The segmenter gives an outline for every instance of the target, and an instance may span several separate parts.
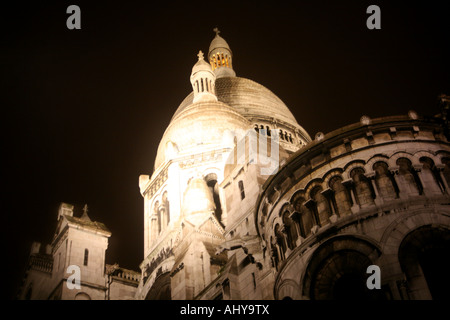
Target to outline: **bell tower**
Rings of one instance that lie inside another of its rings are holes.
[[[227,42],[219,34],[220,32],[217,27],[213,29],[216,34],[210,45],[208,56],[211,66],[217,78],[228,77],[235,77],[236,75],[232,65],[232,52]]]

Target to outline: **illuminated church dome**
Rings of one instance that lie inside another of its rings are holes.
[[[210,45],[208,54],[209,64],[203,59],[203,53],[199,53],[199,59],[192,69],[191,80],[193,90],[182,102],[174,114],[159,146],[155,166],[155,170],[178,152],[189,150],[193,147],[221,144],[224,132],[234,132],[252,129],[258,130],[276,130],[280,137],[280,145],[288,151],[294,152],[311,140],[310,136],[297,122],[295,118],[284,102],[271,91],[262,85],[249,79],[237,77],[232,65],[232,52],[227,42],[219,34],[218,29],[214,29],[216,35]]]

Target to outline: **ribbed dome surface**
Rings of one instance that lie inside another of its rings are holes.
[[[238,77],[224,77],[216,80],[215,85],[216,93],[218,100],[232,107],[243,116],[246,118],[259,117],[265,117],[274,118],[288,123],[297,127],[300,127],[293,115],[283,101],[268,89],[261,85],[249,79]],[[193,103],[193,93],[190,93],[180,105],[174,115],[172,121],[186,108]]]

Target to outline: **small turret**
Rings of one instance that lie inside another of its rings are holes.
[[[193,88],[194,93],[194,97],[193,102],[217,101],[217,98],[215,94],[215,81],[216,77],[209,64],[204,60],[204,56],[201,50],[198,54],[198,61],[193,67],[190,80]]]

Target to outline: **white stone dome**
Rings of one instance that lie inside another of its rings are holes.
[[[188,155],[216,148],[227,147],[233,147],[234,141],[230,141],[229,136],[243,137],[251,127],[249,122],[233,108],[219,101],[210,101],[194,103],[186,106],[173,117],[160,142],[155,163],[155,169],[172,158],[184,155]]]
[[[216,95],[219,101],[223,102],[232,107],[243,116],[248,119],[261,118],[273,119],[285,122],[303,131],[305,130],[297,123],[295,118],[283,101],[279,98],[271,91],[262,85],[252,80],[240,77],[225,77],[216,79],[215,85]],[[190,93],[180,105],[173,116],[172,120],[187,107],[192,104],[193,98],[193,93]]]
[[[221,35],[216,34],[216,35],[212,41],[211,41],[209,49],[209,52],[212,52],[217,49],[226,49],[230,51],[232,51],[231,50],[228,44],[225,39],[220,36]]]

